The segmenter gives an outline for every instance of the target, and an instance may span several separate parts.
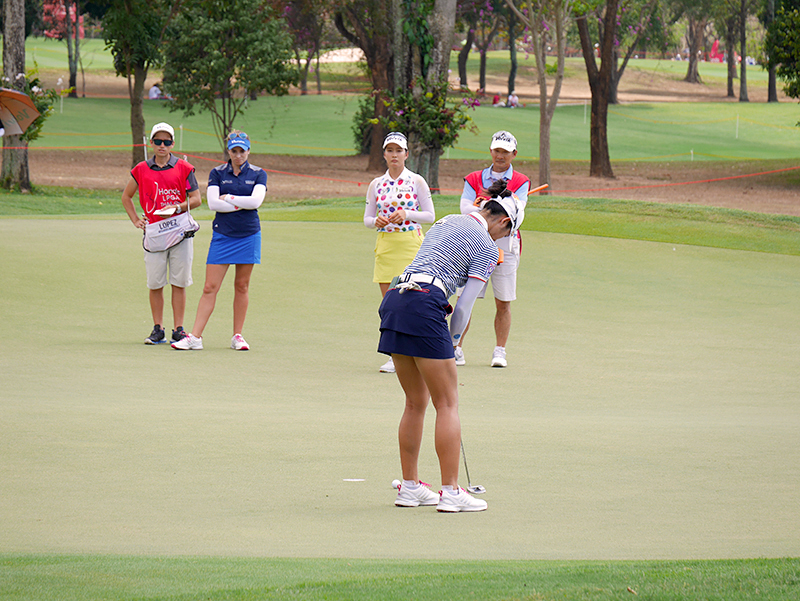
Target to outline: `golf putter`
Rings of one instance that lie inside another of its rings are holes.
[[[483,486],[479,485],[472,485],[470,477],[463,442],[463,438],[461,441],[461,451],[467,477],[468,483],[467,491],[473,494],[482,494],[486,492],[486,490]]]

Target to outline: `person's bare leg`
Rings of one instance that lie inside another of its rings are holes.
[[[155,324],[164,325],[163,317],[164,299],[163,292],[163,288],[157,289],[149,289],[149,301],[154,325]]]
[[[200,338],[207,323],[214,309],[217,295],[228,269],[229,265],[212,265],[206,265],[206,277],[202,295],[199,302],[195,321],[191,331],[193,336]]]
[[[186,298],[186,288],[173,285],[171,287],[171,304],[173,313],[174,325],[174,329],[176,329],[180,326],[183,326],[185,316]]]
[[[495,299],[496,307],[496,313],[494,322],[494,326],[496,335],[496,346],[505,347],[509,338],[511,326],[511,313],[510,309],[511,301],[502,301]]]
[[[458,383],[455,362],[451,359],[435,359],[415,358],[417,367],[423,378],[430,393],[432,402],[436,410],[435,443],[436,450],[440,465],[442,485],[450,485],[456,488],[458,484],[461,433],[460,420],[458,412]]]
[[[427,386],[417,366],[415,358],[404,355],[392,354],[398,379],[406,395],[404,412],[399,425],[398,434],[401,464],[403,479],[419,482],[418,461],[422,438],[425,415],[430,396]]]
[[[233,315],[233,334],[241,334],[244,324],[249,304],[249,284],[254,265],[250,264],[236,265],[234,288]]]

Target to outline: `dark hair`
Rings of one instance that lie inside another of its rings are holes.
[[[492,216],[499,216],[502,218],[510,217],[503,206],[499,202],[495,200],[489,200],[483,205],[482,210],[488,211]],[[513,220],[508,221],[508,228],[510,232],[513,227]]]
[[[486,191],[490,194],[490,197],[506,197],[511,196],[512,192],[507,189],[507,181],[503,179],[500,179],[493,182]]]

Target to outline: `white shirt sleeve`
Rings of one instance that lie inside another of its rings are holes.
[[[376,180],[373,180],[369,186],[366,195],[366,205],[364,215],[364,225],[368,228],[375,228],[375,223],[377,215],[377,205]]]
[[[226,201],[219,198],[219,186],[214,185],[207,188],[207,200],[209,209],[216,212],[227,213],[238,210],[236,206]]]
[[[266,194],[266,186],[262,184],[256,184],[253,189],[252,195],[248,196],[232,195],[226,195],[226,201],[238,208],[251,210],[259,208],[263,202]]]
[[[406,210],[406,219],[418,223],[433,223],[435,220],[435,210],[429,186],[422,176],[416,174],[416,185],[418,192],[418,197],[420,205],[420,210]]]
[[[453,346],[456,346],[460,340],[469,322],[473,306],[485,282],[477,278],[469,277],[459,297],[450,320],[450,330]]]
[[[474,202],[477,197],[477,191],[465,180],[460,202],[460,209],[462,214],[468,214],[480,210],[479,207],[475,206]]]

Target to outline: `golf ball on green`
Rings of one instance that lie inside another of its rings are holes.
[[[399,479],[394,479],[392,482],[392,488],[396,489],[400,489],[399,488],[402,483]]]

